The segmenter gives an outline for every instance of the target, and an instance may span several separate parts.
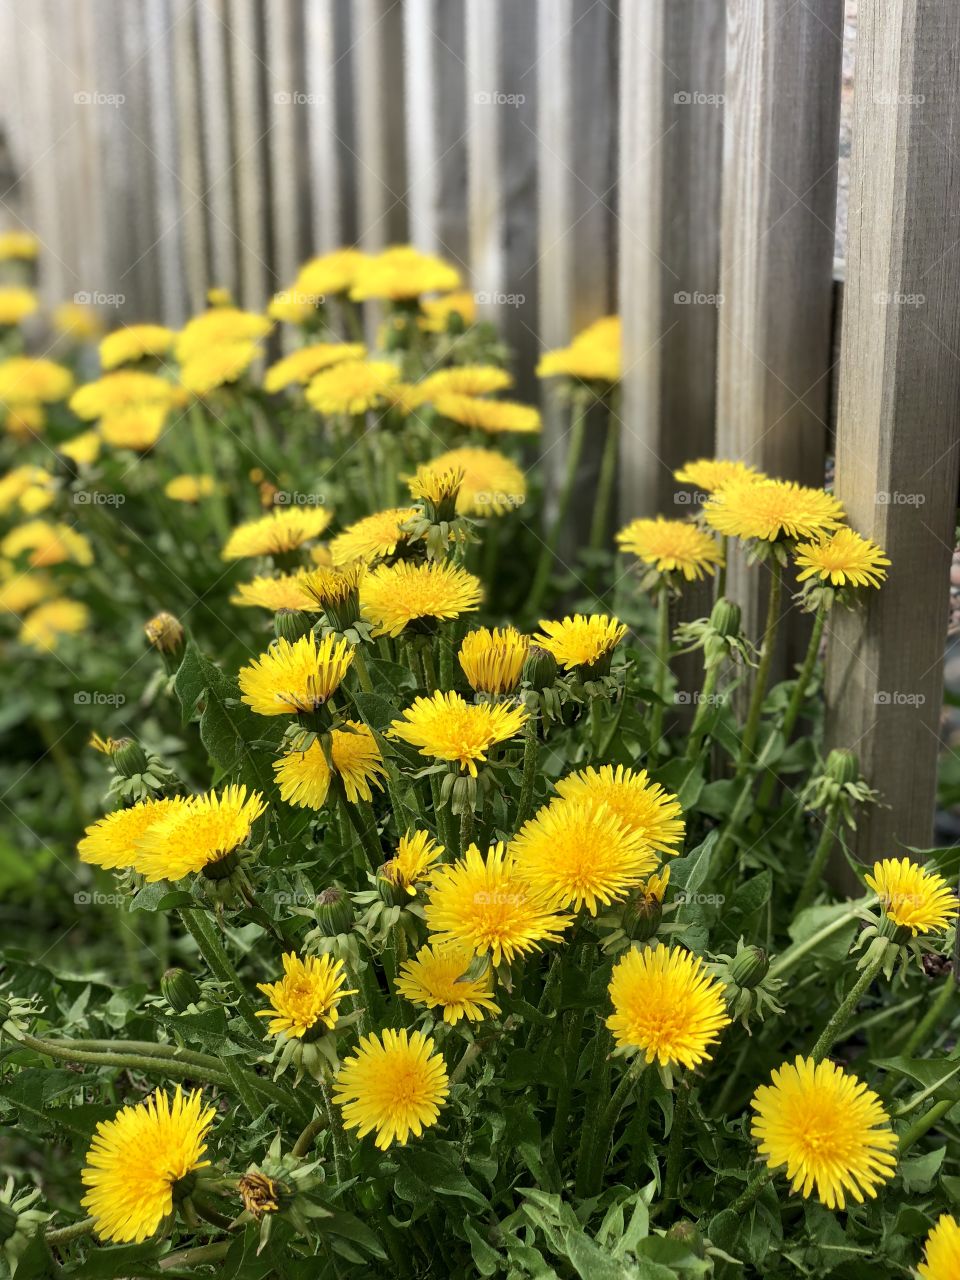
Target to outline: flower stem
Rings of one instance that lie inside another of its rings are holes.
[[[884,951],[880,951],[866,966],[849,992],[828,1022],[813,1048],[810,1055],[816,1063],[821,1062],[829,1053],[834,1044],[838,1041],[857,1008],[861,998],[871,985],[882,967]]]
[[[314,1141],[318,1134],[328,1127],[329,1122],[326,1114],[321,1114],[313,1118],[305,1127],[300,1134],[291,1150],[291,1155],[296,1158],[303,1158],[307,1156],[311,1149]]]
[[[168,1058],[125,1051],[118,1047],[110,1051],[96,1051],[74,1048],[70,1041],[50,1041],[21,1032],[18,1036],[18,1042],[38,1053],[63,1061],[92,1066],[111,1066],[153,1072],[175,1078],[194,1080],[200,1083],[214,1084],[229,1089],[229,1078],[222,1072],[199,1066],[193,1063],[181,1062]]]
[[[528,600],[529,608],[532,614],[539,610],[553,567],[559,542],[567,520],[577,478],[584,440],[587,409],[590,397],[582,393],[576,395],[572,408],[572,420],[565,472],[557,509],[553,522],[543,543]]]
[[[836,839],[840,803],[839,799],[830,805],[825,813],[822,831],[809,865],[794,909],[794,915],[811,904],[822,881],[823,873]]]
[[[372,681],[369,672],[362,650],[362,646],[358,644],[354,646],[353,651],[354,656],[353,661],[353,666],[356,671],[359,685],[362,691],[369,693],[374,692]]]
[[[760,725],[760,720],[774,653],[782,590],[782,567],[777,559],[773,559],[771,565],[771,579],[767,613],[759,661],[741,742],[737,772],[741,777],[751,763]]]
[[[936,998],[922,1018],[918,1021],[899,1052],[899,1056],[910,1058],[933,1030],[940,1026],[943,1018],[956,993],[956,981],[953,976],[948,974]]]
[[[646,1065],[643,1055],[638,1054],[623,1075],[596,1124],[594,1140],[589,1154],[586,1172],[581,1184],[582,1188],[578,1193],[585,1197],[598,1194],[601,1188],[603,1167],[616,1124],[624,1105],[635,1087]]]
[[[668,584],[664,578],[658,587],[656,667],[654,688],[658,699],[652,706],[651,726],[651,751],[656,752],[662,735],[664,705],[669,674],[670,642],[670,605]]]
[[[320,1090],[326,1114],[327,1124],[331,1134],[333,1148],[334,1164],[337,1180],[341,1184],[345,1181],[344,1166],[348,1159],[344,1144],[344,1133],[341,1120],[334,1106],[328,1081],[323,1077],[319,1083]]]
[[[517,813],[517,829],[519,830],[530,816],[537,773],[539,754],[539,739],[537,717],[531,714],[525,724],[521,790]]]
[[[50,1246],[59,1246],[93,1233],[95,1222],[94,1217],[89,1217],[65,1227],[55,1229],[45,1232],[44,1237],[45,1243]]]
[[[729,1207],[734,1214],[742,1214],[752,1205],[766,1185],[770,1182],[774,1175],[772,1170],[768,1168],[761,1168],[752,1178],[745,1189],[733,1202]]]
[[[664,1206],[669,1207],[676,1198],[678,1189],[682,1144],[690,1100],[691,1088],[688,1080],[684,1078],[679,1081],[675,1097],[673,1120],[668,1146],[664,1187]]]
[[[901,1157],[941,1119],[947,1115],[958,1104],[954,1098],[946,1098],[936,1103],[910,1126],[900,1138],[898,1154]]]
[[[474,808],[470,806],[462,811],[460,815],[459,838],[459,849],[461,858],[465,855],[466,851],[474,841],[476,824]]]
[[[619,419],[614,405],[610,404],[606,426],[606,434],[593,511],[589,545],[592,551],[600,550],[604,544],[608,533],[611,502],[613,494],[619,456]]]
[[[448,629],[444,629],[439,635],[439,687],[441,691],[446,692],[452,691],[454,687],[454,645],[453,636]]]
[[[211,925],[206,913],[202,908],[179,908],[179,914],[182,922],[196,942],[202,956],[212,974],[221,982],[232,987],[237,994],[237,1005],[239,1012],[258,1041],[263,1039],[263,1028],[257,1021],[254,1010],[236,970],[226,953],[216,932]]]
[[[713,704],[714,695],[719,676],[720,664],[716,662],[704,670],[704,678],[688,740],[685,758],[688,763],[694,763],[698,757],[702,743],[706,733],[706,721]]]

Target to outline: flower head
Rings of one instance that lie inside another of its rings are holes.
[[[405,538],[402,526],[418,514],[415,507],[403,507],[384,510],[362,518],[347,527],[330,542],[330,552],[334,564],[340,566],[359,560],[369,563],[392,556]]]
[[[36,236],[29,232],[15,229],[0,233],[0,261],[20,260],[27,261],[35,261],[39,251],[39,242]]]
[[[409,245],[391,246],[378,254],[367,258],[358,265],[350,296],[355,301],[377,298],[399,301],[417,298],[424,293],[446,293],[460,286],[460,275],[456,268],[433,255],[424,253]]]
[[[387,390],[399,380],[399,371],[396,366],[386,361],[371,361],[357,359],[340,362],[313,377],[306,390],[306,398],[309,404],[320,413],[329,415],[338,414],[358,415],[383,405]]]
[[[121,328],[103,338],[99,346],[100,363],[104,370],[110,370],[123,365],[135,363],[145,358],[164,356],[171,348],[176,336],[173,330],[157,324],[139,324]]]
[[[264,390],[273,395],[291,385],[303,386],[321,371],[347,360],[362,361],[368,352],[363,343],[322,342],[302,347],[270,366],[266,371],[263,381]]]
[[[483,597],[482,584],[476,576],[459,566],[440,561],[417,562],[401,561],[392,565],[381,565],[365,576],[361,589],[361,607],[364,618],[373,625],[375,634],[397,636],[408,628],[429,632],[440,622],[456,618],[477,608]]]
[[[139,1242],[152,1235],[173,1211],[177,1183],[211,1162],[201,1159],[206,1149],[205,1139],[216,1114],[213,1107],[205,1107],[199,1090],[186,1095],[178,1085],[172,1100],[160,1089],[139,1105],[123,1107],[112,1120],[99,1122],[80,1178],[88,1190],[81,1202],[93,1218],[97,1234],[103,1239],[119,1242]]]
[[[897,1138],[889,1126],[889,1118],[875,1092],[828,1060],[816,1064],[812,1058],[797,1057],[794,1064],[786,1063],[772,1073],[772,1084],[758,1087],[751,1104],[756,1114],[752,1121],[752,1134],[759,1144],[759,1153],[772,1169],[785,1164],[792,1191],[808,1197],[815,1188],[818,1199],[830,1209],[844,1209],[848,1193],[859,1204],[865,1196],[876,1197],[878,1186],[895,1174]]]
[[[292,643],[279,638],[264,655],[240,671],[238,678],[242,701],[260,715],[282,715],[314,712],[325,704],[339,686],[353,660],[354,650],[348,642],[329,633],[319,641],[312,632]]]
[[[79,634],[88,628],[90,621],[90,611],[84,603],[63,598],[56,598],[41,603],[29,613],[22,624],[19,635],[21,643],[36,650],[50,652],[56,648],[60,636]]]
[[[431,401],[444,394],[479,396],[505,389],[512,385],[514,379],[507,370],[491,365],[464,365],[439,370],[428,375],[419,385],[425,401]]]
[[[306,571],[273,577],[259,576],[250,582],[238,584],[236,591],[231,597],[231,603],[244,607],[259,607],[275,612],[281,610],[294,610],[314,613],[319,607],[304,585],[311,575]]]
[[[960,1275],[960,1225],[950,1214],[942,1214],[937,1223],[928,1235],[925,1246],[925,1260],[918,1265],[918,1274],[925,1280],[953,1280]]]
[[[11,327],[17,325],[23,320],[37,311],[39,304],[35,293],[28,289],[16,286],[0,287],[0,327]]]
[[[578,615],[558,621],[541,621],[542,633],[532,637],[532,643],[552,653],[558,664],[568,671],[579,668],[590,674],[594,667],[606,667],[614,650],[626,634],[628,628],[617,619],[601,615]]]
[[[177,390],[173,384],[154,374],[136,370],[119,369],[106,374],[97,380],[80,386],[70,398],[69,406],[80,419],[90,421],[152,406],[168,410],[177,402]]]
[[[668,520],[660,516],[653,519],[636,519],[618,532],[615,538],[622,550],[633,554],[643,563],[652,566],[661,574],[680,572],[687,581],[701,580],[705,575],[713,575],[716,566],[723,564],[723,550],[718,540],[688,521]]]
[[[473,777],[477,776],[477,764],[485,762],[490,748],[515,736],[529,717],[525,708],[496,704],[467,702],[459,693],[438,691],[429,697],[419,697],[404,711],[402,719],[393,721],[389,731],[390,736],[402,739],[419,748],[422,755],[457,763]]]
[[[0,404],[12,408],[23,405],[50,404],[67,399],[73,389],[74,381],[71,371],[49,359],[16,356],[0,362]]]
[[[82,566],[93,564],[93,553],[89,542],[85,536],[66,524],[59,523],[53,524],[41,519],[36,519],[14,527],[4,538],[0,546],[0,554],[12,560],[26,553],[29,566],[36,568],[49,567],[69,561]]]
[[[417,830],[405,833],[400,839],[395,856],[380,868],[380,875],[394,885],[404,890],[409,897],[417,896],[417,884],[429,879],[432,869],[444,852],[444,846],[438,845],[428,831]]]
[[[643,1051],[648,1064],[656,1060],[663,1066],[676,1064],[692,1069],[711,1056],[707,1048],[718,1040],[720,1031],[730,1023],[724,999],[724,985],[712,977],[702,960],[682,947],[669,948],[658,944],[642,950],[630,949],[615,966],[608,989],[615,1012],[605,1020],[620,1049]]]
[[[956,896],[947,883],[941,876],[904,857],[900,860],[892,859],[875,862],[872,874],[865,875],[865,882],[879,897],[885,915],[898,926],[908,930],[915,937],[919,934],[943,930],[957,916],[960,905]]]
[[[800,544],[795,549],[796,563],[800,571],[797,575],[798,581],[816,578],[835,587],[848,585],[878,587],[886,577],[886,568],[891,563],[878,545],[861,537],[852,530],[845,527],[817,541]]]
[[[82,862],[109,869],[133,866],[140,842],[152,827],[162,819],[185,805],[186,801],[180,798],[165,798],[157,800],[150,800],[112,812],[86,828],[84,836],[76,847]]]
[[[479,628],[465,635],[460,647],[459,661],[469,683],[475,691],[491,694],[511,694],[519,684],[529,646],[529,638],[510,626],[500,629]]]
[[[81,466],[88,466],[93,464],[99,456],[101,448],[101,438],[96,430],[88,430],[79,433],[58,445],[58,452]]]
[[[558,941],[571,922],[571,917],[561,914],[553,903],[531,888],[502,844],[490,847],[485,860],[475,845],[471,845],[462,859],[453,864],[440,866],[435,872],[430,883],[425,911],[426,922],[434,941],[459,944],[479,954],[489,954],[494,967],[538,949],[545,943]]]
[[[821,489],[812,488],[789,481],[748,476],[738,479],[733,479],[711,495],[702,511],[707,524],[723,535],[772,542],[780,540],[818,537],[838,528],[843,518],[843,508],[835,497]]]
[[[342,989],[346,979],[342,959],[334,959],[328,954],[301,958],[292,951],[282,956],[284,975],[278,982],[258,984],[258,989],[268,997],[271,1008],[257,1011],[256,1016],[270,1018],[267,1029],[270,1035],[301,1039],[310,1035],[316,1029],[333,1030],[339,1018],[338,1006],[343,997],[357,993]]]
[[[387,775],[379,749],[370,728],[355,721],[347,721],[347,728],[332,730],[330,752],[333,770],[342,780],[347,800],[351,803],[373,800],[371,786],[381,787],[380,778]],[[329,791],[331,770],[319,739],[315,738],[307,746],[301,740],[273,764],[281,796],[286,802],[299,807],[319,810],[324,806]]]
[[[299,292],[317,297],[343,293],[351,287],[361,266],[369,259],[367,254],[355,248],[343,248],[309,260],[300,268],[295,287]]]
[[[192,318],[176,338],[174,350],[177,359],[183,366],[217,348],[256,342],[267,335],[274,325],[268,317],[226,305],[216,306]]]
[[[564,376],[590,382],[616,383],[620,380],[622,363],[622,330],[619,316],[609,316],[596,321],[578,334],[568,346],[547,352],[540,359],[536,371],[538,377]]]
[[[457,471],[462,474],[455,508],[459,515],[487,517],[503,515],[522,506],[526,499],[526,480],[523,472],[513,461],[497,451],[468,446],[448,451],[418,467],[414,480],[423,484],[427,476]]]
[[[256,342],[246,340],[214,345],[196,351],[181,367],[180,378],[181,385],[194,396],[203,397],[220,387],[238,381],[249,368],[260,352]]]
[[[277,508],[267,515],[239,526],[233,530],[222,553],[224,559],[235,559],[254,556],[275,555],[291,551],[320,536],[328,526],[333,514],[322,506]]]
[[[442,333],[448,329],[451,317],[458,316],[465,327],[473,324],[476,319],[476,301],[474,295],[468,292],[454,292],[438,298],[421,300],[421,310],[420,327],[427,332]]]
[[[103,325],[95,308],[89,304],[65,302],[58,305],[54,310],[52,318],[53,327],[56,332],[76,342],[84,342],[91,341],[99,337],[103,330]]]
[[[220,793],[212,792],[193,797],[171,809],[148,827],[137,840],[133,865],[150,883],[165,879],[176,881],[192,873],[203,872],[213,879],[217,878],[217,864],[230,857],[249,838],[253,824],[263,813],[266,807],[259,792],[247,793],[246,785],[228,785]]]
[[[711,458],[704,458],[689,462],[674,472],[674,477],[679,483],[691,485],[710,493],[717,491],[733,480],[761,479],[765,477],[749,464],[734,460]]]
[[[602,765],[598,771],[592,766],[566,776],[555,784],[557,792],[563,799],[584,801],[603,806],[620,820],[627,829],[640,837],[645,847],[660,854],[677,854],[684,838],[684,822],[678,798],[650,779],[646,770],[635,771],[623,766]]]
[[[97,428],[100,436],[104,442],[115,448],[129,449],[135,452],[146,453],[154,447],[161,437],[170,411],[165,405],[145,403],[110,412],[101,418]]]
[[[197,504],[203,499],[212,495],[216,488],[216,482],[212,476],[204,474],[184,474],[173,477],[164,487],[164,495],[171,500],[187,504]]]
[[[493,975],[489,967],[479,978],[469,978],[466,972],[473,958],[473,950],[458,944],[424,946],[402,966],[396,985],[398,994],[414,1003],[430,1009],[442,1008],[444,1022],[453,1025],[465,1017],[469,1021],[480,1021],[486,1012],[499,1013],[499,1007],[493,999]]]
[[[417,1031],[384,1029],[381,1033],[361,1037],[356,1052],[344,1061],[335,1079],[334,1100],[342,1109],[344,1127],[357,1129],[360,1138],[376,1130],[376,1147],[384,1151],[395,1141],[404,1146],[411,1134],[419,1138],[424,1128],[434,1124],[449,1093],[448,1077],[443,1057],[435,1048],[434,1041]]]
[[[20,616],[53,594],[55,588],[50,578],[46,575],[31,571],[19,572],[9,569],[4,564],[0,569],[0,612],[7,612]]]
[[[443,393],[437,395],[434,402],[438,414],[462,426],[494,434],[510,432],[528,434],[541,432],[542,426],[539,410],[534,406],[503,400],[490,400],[457,393]]]

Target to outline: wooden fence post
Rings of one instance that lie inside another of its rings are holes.
[[[360,246],[373,251],[406,239],[408,232],[406,203],[406,151],[404,125],[403,10],[401,0],[357,0],[353,8],[352,46],[356,127],[356,177]]]
[[[831,743],[858,751],[863,771],[888,807],[870,807],[860,819],[855,848],[863,860],[890,856],[901,845],[928,846],[932,836],[950,557],[954,543],[960,446],[960,174],[960,8],[927,0],[870,0],[860,4],[849,240],[843,318],[836,488],[854,528],[883,545],[893,564],[881,591],[863,590],[863,607],[850,614],[834,611],[828,653],[828,730]]]

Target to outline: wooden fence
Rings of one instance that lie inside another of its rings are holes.
[[[5,188],[1,218],[30,225],[44,241],[43,290],[51,304],[77,294],[124,295],[116,318],[161,316],[176,324],[201,305],[208,284],[229,285],[244,304],[259,307],[307,255],[347,242],[373,248],[406,238],[455,260],[517,353],[522,392],[537,395],[530,374],[537,352],[619,305],[625,324],[621,505],[624,516],[675,510],[671,470],[686,458],[711,453],[747,459],[778,475],[820,483],[830,427],[836,428],[836,486],[856,528],[884,545],[894,561],[888,585],[861,612],[837,617],[828,642],[828,727],[831,741],[855,748],[889,808],[875,808],[859,834],[864,856],[930,843],[948,579],[960,462],[960,6],[943,0],[860,0],[844,324],[836,334],[833,272],[843,0],[519,0],[5,0],[0,4]],[[544,460],[551,471],[563,464],[564,417],[549,411]],[[756,620],[764,583],[734,565],[732,580]],[[839,414],[828,421],[838,378]]]

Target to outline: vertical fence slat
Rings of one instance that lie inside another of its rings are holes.
[[[201,309],[209,279],[205,212],[200,199],[203,192],[203,170],[199,86],[199,63],[194,0],[173,0],[174,24],[171,35],[174,53],[174,100],[176,105],[178,190],[182,209],[182,227],[188,307],[192,313]]]
[[[267,87],[269,132],[266,140],[270,158],[270,183],[273,236],[272,269],[280,285],[285,288],[292,283],[303,256],[301,237],[301,193],[296,182],[291,180],[298,168],[298,157],[305,151],[306,117],[312,109],[298,67],[297,50],[302,47],[302,33],[299,22],[299,0],[273,0],[265,27],[266,37]]]
[[[344,178],[343,148],[338,139],[339,118],[337,92],[338,70],[344,60],[340,58],[337,41],[336,10],[331,0],[321,3],[306,3],[304,12],[305,84],[313,103],[307,122],[307,144],[311,213],[309,254],[327,252],[345,242],[342,193],[341,188]]]
[[[678,301],[678,295],[715,297],[719,278],[719,210],[723,118],[724,0],[657,0],[645,5],[624,5],[621,46],[620,244],[620,304],[624,329],[623,423],[621,511],[624,518],[674,511],[672,470],[691,457],[713,454],[717,325],[716,306]]]
[[[960,163],[956,143],[960,122],[960,8],[901,0],[882,6],[875,1],[861,5],[854,117],[850,231],[843,318],[836,488],[854,528],[883,544],[893,564],[881,591],[864,591],[865,606],[850,614],[834,610],[828,655],[828,731],[833,744],[857,750],[865,773],[888,807],[870,807],[859,821],[856,850],[864,859],[891,855],[897,845],[929,846],[932,834],[949,565],[954,536],[960,445],[960,268],[957,221],[960,198]]]
[[[155,200],[157,241],[155,250],[161,313],[175,324],[182,324],[188,312],[185,283],[182,222],[180,217],[184,194],[177,180],[177,143],[175,118],[170,108],[173,98],[173,74],[172,43],[168,34],[173,20],[173,8],[170,0],[147,0],[145,7],[145,31],[148,50],[142,61],[140,72],[147,78],[149,139],[157,161]]]
[[[268,181],[266,159],[270,127],[266,118],[264,84],[265,72],[259,52],[260,30],[258,20],[260,9],[255,0],[230,0],[228,19],[230,26],[230,61],[234,98],[235,174],[237,194],[237,223],[239,270],[239,297],[244,307],[262,307],[272,291],[273,278],[269,265],[268,233],[270,185]]]
[[[226,0],[202,0],[197,9],[199,37],[199,64],[201,95],[201,114],[204,148],[204,174],[199,194],[208,216],[210,267],[213,277],[208,283],[236,290],[237,286],[237,264],[236,242],[232,233],[234,212],[231,128],[231,108],[227,59],[227,19]]]
[[[404,132],[403,11],[401,0],[357,0],[353,7],[352,56],[354,64],[354,107],[356,122],[358,236],[362,247],[373,250],[407,239],[408,227],[404,197],[406,189],[406,144]]]

